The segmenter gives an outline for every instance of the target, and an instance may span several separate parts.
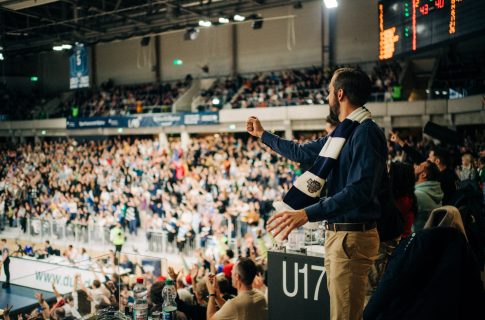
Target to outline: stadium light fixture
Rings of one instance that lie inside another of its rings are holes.
[[[233,16],[234,21],[238,22],[242,22],[245,21],[246,18],[243,16],[236,14],[235,16],[234,14],[234,18]]]
[[[212,26],[212,25],[211,21],[207,20],[200,20],[199,22],[199,26],[204,27],[208,27]]]
[[[338,4],[337,0],[324,0],[325,7],[328,9],[338,8]]]
[[[55,51],[62,51],[63,50],[62,45],[58,45],[60,46],[53,46],[52,50],[53,49]]]
[[[72,45],[68,44],[62,44],[61,46],[63,50],[68,50],[72,49]]]
[[[219,21],[220,24],[225,24],[229,23],[229,19],[224,17],[219,17],[218,21]]]
[[[184,35],[184,39],[187,40],[193,40],[197,39],[197,38],[199,34],[199,30],[196,28],[190,28],[188,29],[187,29]]]

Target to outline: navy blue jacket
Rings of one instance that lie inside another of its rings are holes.
[[[376,221],[380,216],[380,207],[378,196],[383,178],[386,173],[387,143],[383,133],[376,123],[371,120],[366,120],[359,125],[347,140],[340,154],[337,163],[326,180],[327,197],[322,197],[319,202],[304,209],[310,222],[326,220],[330,223],[359,222]],[[314,163],[326,141],[326,137],[304,144],[300,144],[286,140],[265,131],[262,137],[262,141],[277,153],[293,161],[310,165]]]

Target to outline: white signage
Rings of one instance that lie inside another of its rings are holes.
[[[65,266],[42,261],[38,260],[14,257],[10,257],[10,266],[11,284],[23,286],[35,289],[53,292],[52,283],[54,283],[59,293],[63,294],[72,292],[74,279],[75,274],[80,274],[85,286],[89,287],[96,278],[93,271],[72,266]],[[2,267],[0,281],[5,282],[5,275]],[[95,272],[101,282],[105,277],[99,272]]]

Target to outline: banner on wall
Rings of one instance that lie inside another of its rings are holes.
[[[69,57],[70,69],[70,89],[76,89],[89,87],[89,72],[87,54],[87,50],[83,44],[76,43],[73,50],[73,54]]]
[[[136,116],[132,115],[128,116],[92,117],[88,118],[68,118],[66,122],[67,129],[81,129],[104,128],[133,128],[156,127],[163,127],[187,125],[211,125],[219,123],[219,112],[204,112],[202,113],[182,113],[160,114],[142,115]]]
[[[93,272],[85,268],[80,268],[73,266],[62,265],[29,258],[10,257],[11,283],[17,285],[50,292],[53,292],[52,287],[53,282],[56,286],[56,289],[62,294],[72,292],[74,281],[74,275],[79,274],[85,286],[89,287],[96,278]],[[0,277],[0,281],[5,282],[5,275],[3,271]],[[104,279],[102,273],[96,272],[97,278]]]

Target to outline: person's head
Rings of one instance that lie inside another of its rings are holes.
[[[45,241],[46,246],[50,246],[50,241],[48,240]]]
[[[412,196],[414,192],[415,177],[413,169],[411,165],[400,162],[392,162],[391,164],[389,173],[390,177],[390,181],[392,192],[395,198],[397,198],[408,195],[408,196]]]
[[[355,109],[364,105],[368,101],[371,91],[371,83],[369,78],[363,71],[352,68],[340,68],[335,71],[329,85],[329,93],[328,98],[331,116],[334,120],[339,119],[341,111],[341,106],[345,106],[352,109]]]
[[[440,176],[440,172],[438,168],[435,164],[430,161],[427,160],[418,165],[415,165],[414,169],[415,177],[416,182],[419,183],[427,181],[439,181]]]
[[[162,291],[165,285],[166,284],[162,281],[156,281],[150,288],[149,294],[148,296],[152,304],[158,306],[162,306],[163,302]]]
[[[257,273],[257,269],[255,263],[251,259],[247,258],[240,258],[236,265],[234,267],[232,271],[232,283],[233,287],[239,290],[239,288],[244,288],[251,289],[253,281]]]
[[[449,164],[450,158],[450,156],[447,150],[440,148],[434,148],[436,149],[430,150],[427,161],[428,160],[436,164],[440,170],[444,170]]]
[[[2,247],[2,248],[6,246],[7,242],[8,241],[4,238],[2,238],[0,242],[0,247]]]
[[[59,308],[55,310],[55,313],[56,319],[64,319],[66,317],[66,313],[64,308]]]
[[[234,258],[234,254],[233,250],[229,249],[226,250],[226,255],[229,259],[233,259]]]
[[[325,132],[326,130],[327,134],[330,134],[334,131],[337,126],[339,122],[331,116],[330,115],[326,117],[325,128]]]
[[[478,164],[479,166],[479,168],[481,168],[485,167],[485,157],[481,157],[479,160]]]
[[[471,165],[473,161],[473,158],[471,154],[470,153],[466,153],[462,155],[462,164],[463,166],[467,166],[467,167]]]
[[[94,279],[92,285],[94,289],[97,289],[101,287],[101,282],[99,280],[95,279],[95,281]]]

